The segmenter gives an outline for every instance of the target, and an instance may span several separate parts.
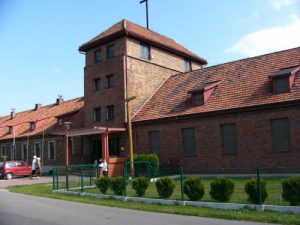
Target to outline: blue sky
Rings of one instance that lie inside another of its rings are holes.
[[[59,94],[63,95],[66,100],[83,96],[83,80],[84,56],[78,53],[78,47],[114,24],[124,18],[141,25],[145,27],[145,6],[139,4],[139,0],[0,0],[0,116],[8,115],[12,107],[16,108],[16,112],[32,109],[35,103],[41,103],[45,105],[53,103]],[[300,46],[300,0],[157,0],[149,0],[150,29],[170,37],[208,61],[208,66],[276,51]]]

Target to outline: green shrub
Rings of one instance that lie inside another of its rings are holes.
[[[194,177],[192,177],[185,180],[184,185],[184,194],[188,196],[189,199],[193,201],[197,201],[201,199],[203,197],[204,193],[204,187],[202,183],[200,178]]]
[[[163,177],[159,179],[158,179],[155,184],[156,184],[156,188],[158,193],[161,198],[169,198],[172,194],[174,190],[175,185],[174,184],[171,178],[167,177]]]
[[[212,198],[218,201],[225,202],[229,200],[231,196],[234,191],[234,184],[232,180],[228,178],[217,178],[216,180],[212,181],[210,185],[211,189],[210,190],[210,194]]]
[[[138,196],[140,197],[144,195],[146,191],[149,186],[150,182],[148,178],[144,177],[139,177],[134,179],[133,179],[132,183],[132,187],[135,191]]]
[[[259,194],[257,184],[257,179],[253,179],[246,183],[245,188],[245,192],[247,193],[248,197],[248,201],[255,204],[259,204]],[[266,199],[268,195],[266,187],[266,183],[263,181],[260,182],[261,190],[261,203],[263,203]]]
[[[105,176],[103,177],[102,177],[99,179],[95,180],[95,184],[100,191],[101,193],[105,194],[107,191],[110,185],[110,178]]]
[[[7,156],[5,155],[4,155],[0,157],[0,161],[6,161],[7,160]]]
[[[158,158],[157,154],[135,154],[134,157],[134,162],[143,161],[149,161],[152,168],[149,169],[153,170],[153,174],[150,175],[156,176],[158,173],[160,164],[159,160],[159,156]],[[145,164],[135,164],[135,172],[142,171],[147,172],[147,168]],[[138,175],[140,174],[135,174]]]
[[[121,195],[123,194],[124,186],[124,181],[123,177],[119,176],[120,177],[115,177],[111,178],[110,185],[111,190],[112,190],[115,195]]]
[[[282,182],[282,190],[283,188],[282,196],[284,200],[288,201],[290,205],[300,205],[300,177],[293,177],[288,179],[287,179]]]

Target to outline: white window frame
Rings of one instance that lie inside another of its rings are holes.
[[[35,142],[34,145],[34,155],[38,157],[41,157],[41,155],[37,155],[36,152],[37,154],[36,149],[36,145],[39,144],[40,146],[40,154],[42,154],[42,143],[40,142]]]
[[[48,160],[56,160],[56,141],[48,141]],[[54,158],[52,159],[50,158],[51,154],[50,149],[50,143],[53,143],[54,149]]]
[[[21,154],[22,160],[28,160],[27,155],[28,157],[28,148],[27,143],[23,143],[21,149]],[[24,155],[24,146],[26,146],[26,155]]]

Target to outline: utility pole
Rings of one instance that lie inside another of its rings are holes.
[[[148,14],[148,0],[144,0],[140,1],[140,5],[141,4],[146,2],[146,17],[147,25],[147,29],[149,29],[149,22],[148,17],[149,19]]]
[[[129,102],[137,98],[136,97],[135,95],[124,100],[126,102],[127,114],[128,131],[129,137],[129,142],[130,164],[130,170],[131,176],[133,179],[134,175],[134,166],[133,151],[132,128],[130,112]]]

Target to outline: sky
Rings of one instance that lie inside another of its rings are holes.
[[[78,52],[78,47],[124,18],[142,26],[146,26],[145,11],[145,4],[139,4],[140,0],[0,0],[0,116],[8,115],[13,107],[18,112],[32,109],[37,102],[46,105],[54,103],[58,95],[63,95],[65,100],[81,97],[84,93],[84,56]],[[207,60],[209,66],[300,46],[300,0],[149,0],[149,25],[151,30],[158,32],[173,39],[193,52]]]

